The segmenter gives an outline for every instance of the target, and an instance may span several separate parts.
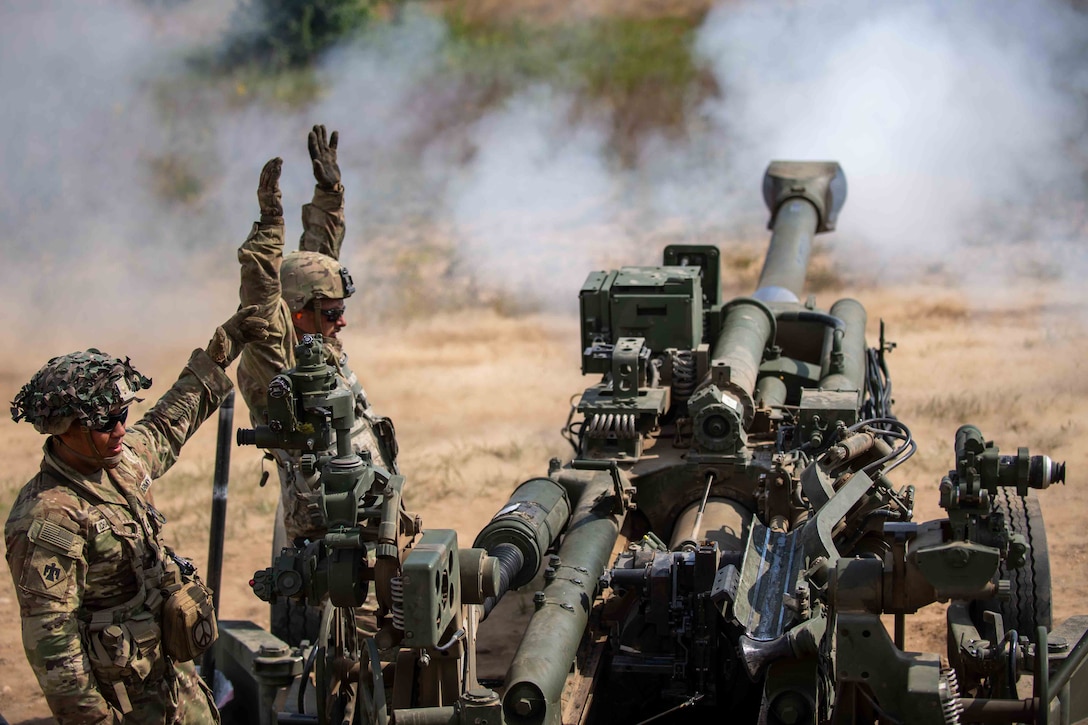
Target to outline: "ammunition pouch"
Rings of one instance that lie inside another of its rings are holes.
[[[188,575],[183,574],[181,586],[167,598],[162,610],[163,648],[167,655],[178,661],[192,660],[210,648],[218,636],[218,630],[211,590],[193,573]]]
[[[145,610],[140,613],[117,621],[113,618],[99,617],[91,621],[85,628],[86,649],[94,675],[103,693],[122,714],[130,713],[132,709],[127,687],[149,679],[154,680],[162,677],[167,666],[163,653],[161,631],[152,613]]]

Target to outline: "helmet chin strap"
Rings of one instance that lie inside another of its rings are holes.
[[[74,449],[69,445],[59,436],[54,436],[54,439],[67,449],[68,452],[78,460],[87,464],[95,467],[95,470],[102,469],[112,469],[117,467],[120,463],[123,456],[123,452],[112,456],[103,456],[98,449],[93,440],[90,429],[85,426],[80,426],[89,448],[94,452],[94,456],[89,456]]]

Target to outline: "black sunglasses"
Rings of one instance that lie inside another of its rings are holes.
[[[344,316],[346,309],[345,305],[335,308],[321,309],[320,312],[326,321],[331,322],[337,322]]]
[[[112,432],[118,423],[124,424],[127,420],[128,414],[128,407],[117,412],[110,414],[102,425],[94,429],[96,432],[107,433]]]

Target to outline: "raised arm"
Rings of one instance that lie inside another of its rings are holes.
[[[281,299],[280,270],[283,256],[284,236],[284,222],[280,191],[278,183],[282,168],[282,159],[274,158],[266,162],[261,172],[257,193],[260,209],[260,218],[253,226],[249,235],[237,252],[241,270],[240,304],[244,306],[258,305],[258,316],[269,319]]]
[[[148,468],[151,478],[157,478],[167,471],[176,460],[182,447],[218,406],[233,386],[224,370],[242,351],[249,342],[262,342],[267,333],[267,321],[256,316],[257,306],[253,305],[241,309],[216,330],[205,350],[195,350],[175,383],[140,420],[129,429],[129,444]]]
[[[341,182],[341,175],[337,160],[338,132],[334,131],[327,137],[325,125],[315,125],[308,135],[308,143],[316,184],[312,202],[303,206],[302,211],[303,232],[299,247],[303,251],[315,251],[338,260],[345,234],[344,203],[344,188]]]
[[[283,161],[275,157],[266,163],[261,173],[257,194],[260,207],[260,220],[254,224],[250,234],[238,251],[241,278],[240,301],[242,305],[257,305],[256,315],[268,321],[267,337],[246,346],[238,366],[238,387],[255,421],[259,420],[266,405],[268,382],[282,370],[290,366],[293,353],[290,349],[291,324],[288,310],[281,298],[280,270],[283,256],[284,238],[283,211],[278,183]]]

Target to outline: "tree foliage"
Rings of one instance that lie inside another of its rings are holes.
[[[235,14],[223,58],[230,65],[260,64],[275,69],[298,67],[309,64],[324,50],[362,29],[370,16],[370,2],[366,0],[243,0]]]

